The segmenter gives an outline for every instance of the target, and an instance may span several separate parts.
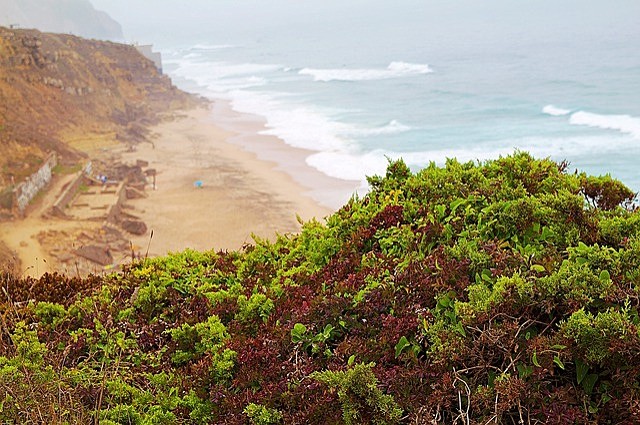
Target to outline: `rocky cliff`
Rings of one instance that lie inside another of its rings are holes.
[[[70,35],[44,33],[34,30],[11,29],[0,27],[0,188],[9,186],[35,171],[50,151],[57,151],[62,161],[73,162],[90,149],[117,142],[134,143],[144,138],[145,128],[158,120],[162,112],[194,104],[194,98],[174,87],[168,77],[160,74],[153,62],[145,58],[132,46],[110,42],[89,40]]]
[[[0,0],[0,25],[18,25],[23,28],[34,28],[44,31],[74,34],[89,38],[119,40],[123,39],[122,29],[119,23],[114,20],[104,12],[96,10],[88,0]]]

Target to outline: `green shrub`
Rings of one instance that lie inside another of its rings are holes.
[[[213,413],[216,406],[208,400],[202,399],[196,395],[194,391],[191,391],[183,397],[179,404],[182,407],[186,408],[189,412],[189,418],[191,423],[200,424],[209,424],[213,422]]]
[[[571,339],[575,342],[587,361],[593,363],[600,363],[616,354],[610,348],[615,340],[623,342],[634,336],[637,337],[637,330],[629,311],[625,309],[620,311],[612,309],[594,315],[584,309],[580,309],[572,314],[567,320],[560,325],[560,330],[564,337]]]
[[[377,380],[372,370],[373,364],[366,364],[360,363],[345,371],[332,371],[314,372],[309,377],[320,382],[337,391],[338,397],[342,407],[344,421],[346,425],[354,425],[369,421],[373,424],[384,425],[398,423],[402,415],[402,411],[390,395],[384,395],[377,385]]]
[[[172,357],[172,361],[176,364],[182,364],[199,357],[206,352],[213,354],[217,353],[221,347],[223,342],[229,337],[225,327],[217,316],[210,316],[206,322],[202,322],[192,325],[185,323],[181,327],[170,330],[170,334],[177,347],[175,352]]]
[[[557,271],[547,276],[541,277],[538,281],[538,285],[544,292],[545,296],[562,298],[568,300],[581,304],[590,304],[597,300],[603,300],[610,292],[612,288],[612,282],[610,277],[610,273],[606,270],[593,270],[589,264],[578,261],[565,260],[561,264]]]
[[[35,308],[35,315],[41,322],[54,328],[64,319],[67,313],[65,307],[59,304],[47,302],[39,302]]]
[[[447,160],[444,168],[432,164],[415,174],[401,161],[391,161],[385,176],[370,178],[371,191],[362,198],[356,196],[325,221],[304,223],[299,234],[278,236],[274,241],[258,239],[238,252],[183,252],[133,263],[117,274],[79,279],[47,274],[38,280],[2,277],[0,356],[0,423],[138,423],[142,424],[247,422],[256,423],[628,423],[638,409],[640,357],[640,211],[629,204],[630,191],[613,179],[566,172],[567,165],[518,153],[484,163]]]
[[[252,425],[276,425],[282,423],[283,416],[278,410],[269,408],[258,404],[251,403],[245,407],[244,412],[249,418]]]
[[[255,293],[250,296],[248,300],[246,296],[242,295],[238,297],[237,302],[240,311],[236,314],[235,319],[245,323],[248,323],[255,320],[266,322],[270,314],[274,307],[273,301],[263,294],[259,293]]]

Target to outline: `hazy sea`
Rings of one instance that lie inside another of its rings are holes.
[[[610,173],[637,191],[640,186],[640,3],[636,0],[589,1],[437,0],[366,1],[362,0],[313,2],[288,0],[257,1],[241,0],[201,3],[157,23],[140,23],[132,33],[140,40],[153,42],[164,55],[164,70],[182,88],[215,99],[227,99],[234,110],[259,115],[266,120],[265,134],[276,135],[289,145],[310,150],[306,164],[334,178],[364,181],[366,175],[384,173],[388,158],[402,158],[414,169],[452,157],[462,160],[483,160],[509,154],[519,148],[537,156],[570,161],[570,168],[594,174]]]

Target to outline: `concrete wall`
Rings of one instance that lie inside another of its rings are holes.
[[[116,224],[120,221],[120,217],[122,212],[122,206],[126,199],[126,181],[122,181],[124,182],[119,182],[118,186],[116,190],[117,194],[117,199],[116,203],[111,206],[107,214],[106,222]]]
[[[16,187],[13,192],[14,196],[14,207],[17,208],[18,215],[23,215],[26,208],[31,201],[42,189],[48,185],[52,177],[52,170],[57,164],[57,155],[54,153],[49,154],[44,163],[39,169]]]
[[[91,174],[92,168],[92,163],[89,161],[85,166],[82,171],[79,172],[77,176],[62,193],[54,203],[52,209],[53,214],[60,217],[65,217],[65,210],[68,205],[75,197],[80,187],[85,180],[86,176]]]
[[[60,217],[65,217],[65,210],[68,205],[71,201],[76,195],[79,188],[83,182],[85,178],[84,172],[79,172],[75,179],[69,185],[62,193],[58,198],[53,205],[52,210],[53,214]]]
[[[135,45],[135,48],[144,56],[154,62],[159,72],[162,73],[162,60],[161,53],[152,51],[152,45]]]

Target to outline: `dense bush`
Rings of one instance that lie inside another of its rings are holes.
[[[534,159],[524,152],[482,164],[448,161],[442,169],[433,164],[414,175],[401,161],[390,163],[386,176],[370,178],[371,193],[361,199],[355,198],[323,223],[306,222],[300,234],[279,236],[273,243],[261,239],[241,252],[185,252],[137,262],[118,274],[81,280],[46,274],[41,280],[3,278],[0,347],[0,422],[143,424],[204,423],[253,424],[361,423],[512,424],[640,423],[640,217],[632,203],[635,194],[614,179],[565,172],[566,164]]]

